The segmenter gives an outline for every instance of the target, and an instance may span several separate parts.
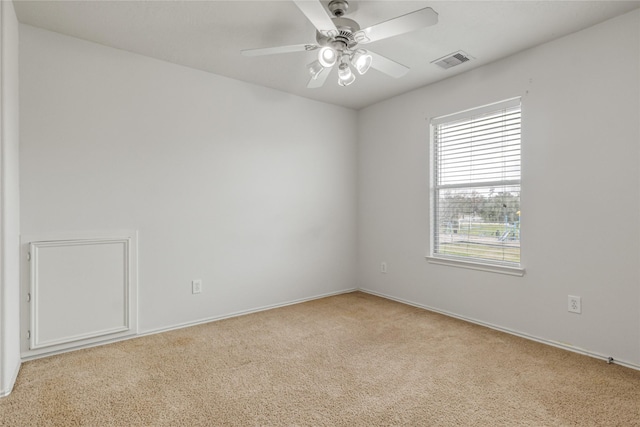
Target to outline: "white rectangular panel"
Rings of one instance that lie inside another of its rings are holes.
[[[131,303],[133,291],[131,284],[130,253],[131,247],[129,238],[100,239],[88,239],[30,242],[31,260],[31,333],[30,346],[32,350],[69,343],[77,344],[84,340],[99,337],[125,333],[132,329]]]

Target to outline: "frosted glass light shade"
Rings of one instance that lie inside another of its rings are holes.
[[[369,69],[372,63],[372,57],[367,51],[362,49],[358,49],[353,55],[351,59],[351,63],[358,72],[358,73],[362,75],[366,73]]]
[[[324,47],[319,50],[318,56],[318,60],[321,65],[326,68],[330,68],[336,63],[337,59],[337,55],[336,51],[329,47]]]
[[[342,86],[347,86],[355,81],[355,77],[347,63],[341,63],[338,70],[338,77],[339,75],[338,83]]]
[[[318,78],[318,77],[325,69],[322,65],[318,60],[315,61],[307,65],[307,67],[311,76],[314,80]]]

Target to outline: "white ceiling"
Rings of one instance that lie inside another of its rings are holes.
[[[293,2],[285,0],[275,1],[38,1],[13,0],[19,22],[102,44],[329,103],[359,109],[379,101],[437,81],[579,30],[640,7],[640,1],[390,1],[351,0],[348,17],[357,21],[362,28],[426,7],[432,7],[439,15],[439,24],[415,32],[368,44],[367,48],[410,67],[410,72],[397,80],[373,69],[348,87],[338,86],[335,68],[323,88],[307,89],[308,74],[305,66],[315,58],[315,52],[302,52],[260,57],[243,57],[239,51],[243,49],[315,42],[315,29]],[[461,49],[476,59],[448,70],[443,70],[429,62]]]

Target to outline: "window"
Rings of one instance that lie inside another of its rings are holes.
[[[521,144],[521,116],[520,99],[518,98],[451,115],[435,118],[431,121],[432,143],[432,236],[430,261],[463,265],[469,262],[471,267],[498,266],[494,271],[521,273],[520,266],[520,216]]]

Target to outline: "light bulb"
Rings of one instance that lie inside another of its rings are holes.
[[[324,47],[319,50],[318,56],[318,60],[321,65],[326,68],[330,68],[335,64],[337,60],[337,56],[336,51],[329,47]]]
[[[347,86],[355,81],[355,77],[347,63],[340,63],[338,70],[338,74],[339,78],[338,83],[342,86]]]
[[[355,68],[358,72],[358,73],[362,75],[366,73],[370,67],[372,63],[372,57],[366,50],[362,49],[356,50],[351,59],[351,63]]]
[[[322,65],[318,60],[315,61],[307,65],[307,67],[311,76],[314,80],[318,78],[319,76],[325,69]]]

